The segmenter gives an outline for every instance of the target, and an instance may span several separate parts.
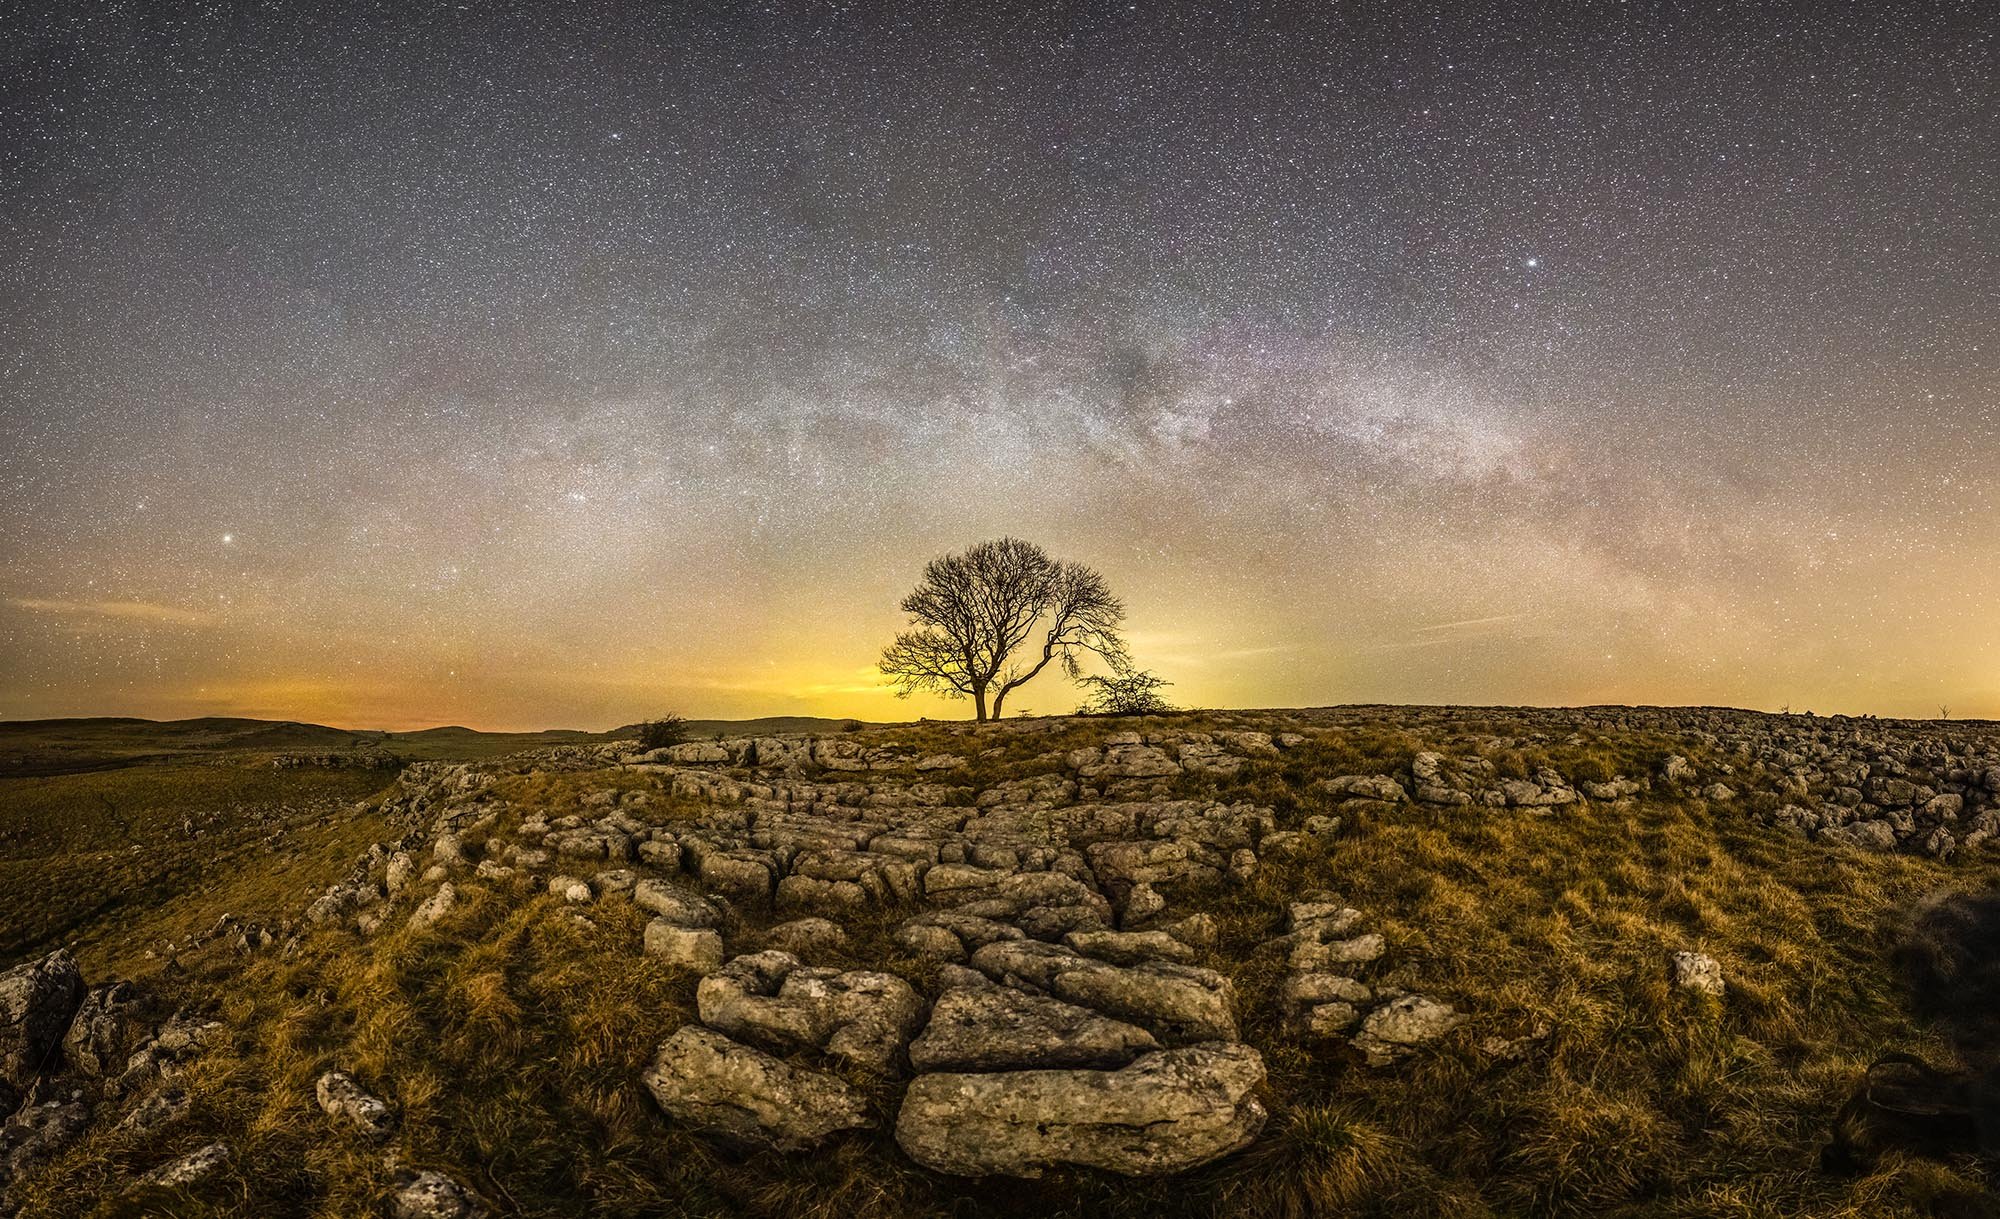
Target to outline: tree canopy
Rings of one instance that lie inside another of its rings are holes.
[[[1118,674],[1129,670],[1129,654],[1119,632],[1125,609],[1098,572],[1080,563],[1055,559],[1038,545],[1011,537],[977,544],[962,552],[930,560],[916,588],[900,604],[912,623],[885,650],[878,665],[903,697],[922,690],[973,699],[977,720],[1000,717],[1007,695],[1056,662],[1072,680],[1082,677],[1082,660],[1093,655]]]

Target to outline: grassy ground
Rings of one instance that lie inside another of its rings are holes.
[[[211,927],[224,912],[262,923],[295,917],[306,900],[383,834],[379,818],[356,816],[351,806],[391,781],[385,772],[177,763],[36,778],[0,778],[0,966],[67,943],[93,976],[147,969],[146,947]]]
[[[661,1120],[637,1080],[658,1041],[691,1017],[693,984],[639,953],[645,914],[614,898],[591,908],[587,927],[555,900],[529,889],[462,887],[468,901],[435,928],[361,938],[322,931],[288,959],[193,958],[166,985],[228,1020],[232,1042],[195,1070],[193,1117],[164,1137],[96,1131],[36,1187],[30,1214],[339,1215],[372,1214],[391,1171],[383,1149],[332,1129],[312,1104],[312,1079],[331,1066],[351,1071],[403,1110],[391,1158],[456,1174],[509,1212],[540,1215],[962,1215],[1910,1216],[1955,1213],[1984,1187],[1975,1167],[1892,1157],[1862,1178],[1827,1177],[1815,1165],[1831,1117],[1872,1058],[1895,1049],[1949,1062],[1950,1048],[1914,1016],[1893,952],[1913,912],[1938,893],[1994,890],[2000,865],[1829,851],[1752,823],[1741,810],[1678,800],[1539,811],[1384,807],[1304,857],[1266,867],[1252,886],[1207,895],[1225,934],[1207,963],[1234,976],[1245,1034],[1270,1063],[1270,1128],[1251,1150],[1172,1181],[1058,1173],[1038,1182],[966,1183],[917,1171],[892,1146],[895,1088],[874,1090],[881,1129],[809,1157],[735,1156]],[[1392,945],[1374,978],[1449,999],[1474,1020],[1433,1049],[1390,1069],[1370,1070],[1285,1028],[1272,1002],[1282,963],[1255,947],[1281,929],[1285,902],[1312,888],[1332,888]],[[1288,825],[1322,808],[1310,779],[1410,756],[1418,739],[1386,731],[1325,734],[1306,750],[1252,768],[1228,786],[1275,807]],[[217,1137],[238,1148],[233,1166],[191,1198],[121,1196],[115,1181]],[[1565,741],[1496,759],[1496,766],[1634,769],[1665,746],[1637,739]],[[1731,984],[1720,1001],[1671,988],[1664,957],[1679,948],[1716,955]],[[852,961],[925,977],[888,947],[892,910],[853,925]],[[508,781],[512,803],[567,810],[591,775]],[[1481,1041],[1546,1031],[1517,1062],[1495,1058]],[[906,732],[940,747],[1015,749],[927,728]]]

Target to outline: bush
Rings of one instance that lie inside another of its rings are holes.
[[[1175,710],[1157,691],[1172,684],[1148,672],[1137,671],[1108,677],[1094,675],[1080,679],[1079,684],[1090,690],[1090,695],[1077,714],[1115,716],[1159,714]]]
[[[657,719],[644,722],[639,726],[639,741],[645,749],[656,749],[684,743],[688,734],[686,720],[681,715],[669,713]]]

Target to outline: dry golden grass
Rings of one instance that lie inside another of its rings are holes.
[[[155,1137],[96,1130],[35,1187],[29,1214],[340,1215],[374,1214],[390,1173],[384,1154],[456,1174],[508,1213],[557,1216],[792,1215],[832,1219],[932,1215],[1754,1216],[1915,1217],[1969,1205],[1986,1183],[1975,1166],[1891,1157],[1862,1178],[1827,1177],[1815,1163],[1829,1120],[1870,1059],[1894,1049],[1949,1061],[1949,1046],[1913,1015],[1892,954],[1909,912],[1938,892],[1995,889],[2000,865],[1828,851],[1699,802],[1645,801],[1547,811],[1381,807],[1293,860],[1268,863],[1253,883],[1181,902],[1217,913],[1223,938],[1207,962],[1235,979],[1246,1038],[1267,1055],[1269,1127],[1251,1150],[1171,1181],[1136,1181],[1082,1172],[1002,1184],[950,1180],[915,1169],[892,1145],[896,1088],[870,1085],[881,1129],[809,1156],[735,1155],[661,1119],[637,1080],[658,1041],[691,1016],[693,982],[639,953],[645,914],[614,898],[588,909],[593,926],[529,887],[461,885],[465,901],[435,929],[386,931],[370,942],[332,931],[247,967],[198,961],[172,986],[229,1021],[231,1042],[193,1072],[189,1121]],[[1363,911],[1391,948],[1371,980],[1450,1000],[1473,1020],[1428,1051],[1387,1070],[1363,1068],[1333,1046],[1303,1042],[1274,1008],[1283,961],[1256,946],[1282,929],[1287,901],[1324,887]],[[1392,731],[1316,733],[1313,744],[1210,787],[1274,806],[1285,824],[1328,809],[1312,778],[1403,765],[1423,741]],[[404,1121],[386,1149],[331,1128],[312,1102],[313,1079],[336,1065],[393,1100]],[[219,1137],[238,1149],[230,1170],[182,1199],[119,1195],[116,1180]],[[1504,768],[1552,763],[1574,775],[1589,757],[1632,774],[1660,743],[1583,741],[1510,758]],[[854,920],[849,961],[925,977],[888,939],[901,911]],[[1720,1001],[1672,988],[1665,955],[1681,948],[1717,956],[1731,984]],[[565,812],[603,777],[554,775],[509,787],[514,804]],[[1546,1033],[1513,1062],[1482,1050],[1482,1040]],[[1035,753],[1125,726],[1114,722],[1038,737]],[[969,739],[926,727],[903,731],[941,749]]]

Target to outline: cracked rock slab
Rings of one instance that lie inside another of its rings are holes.
[[[1187,1047],[1148,1054],[1117,1071],[1039,1070],[976,1074],[940,1073],[920,1076],[908,1087],[895,1129],[898,1142],[915,1162],[937,1171],[964,1176],[1006,1175],[1033,1178],[1058,1165],[1079,1165],[1134,1176],[1166,1175],[1193,1168],[1246,1147],[1264,1126],[1266,1112],[1252,1094],[1265,1077],[1264,1063],[1256,1050],[1238,1043]]]
[[[840,1132],[872,1126],[862,1096],[836,1075],[793,1066],[711,1030],[685,1025],[662,1044],[641,1080],[667,1115],[731,1142],[786,1151],[807,1149]]]
[[[768,951],[736,957],[697,986],[697,1007],[703,1022],[725,1033],[782,1050],[820,1050],[869,1070],[883,1073],[895,1067],[897,1055],[923,1018],[923,1001],[905,981],[885,972],[807,967],[789,952]]]
[[[1009,988],[989,987],[948,989],[937,999],[923,1034],[909,1045],[910,1063],[917,1072],[981,1072],[1022,1068],[1112,1068],[1127,1064],[1140,1054],[1160,1049],[1159,1042],[1144,1029],[1062,1001]]]
[[[1004,941],[986,946],[972,955],[971,965],[996,981],[1016,988],[1037,991],[1143,1027],[1168,1045],[1237,1040],[1238,1033],[1233,1013],[1233,990],[1228,980],[1213,970],[1163,961],[1125,967],[1086,957],[1070,949],[1036,941]]]

